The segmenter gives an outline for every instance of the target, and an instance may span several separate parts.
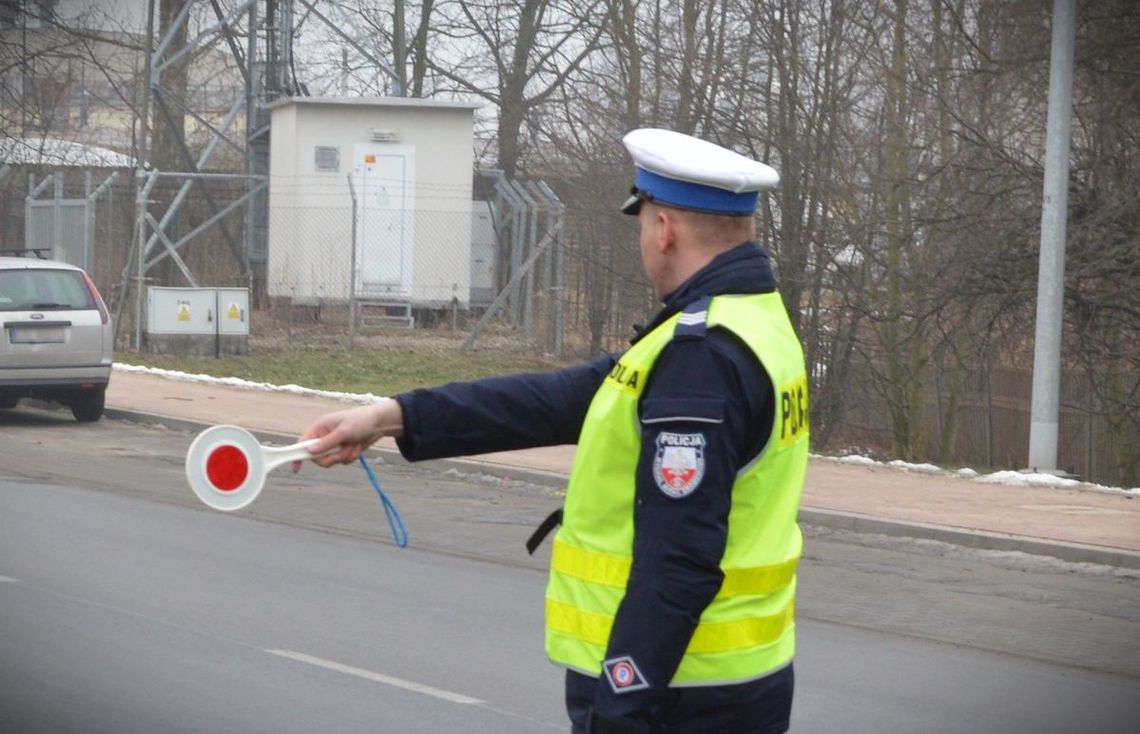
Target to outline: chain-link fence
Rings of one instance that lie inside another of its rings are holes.
[[[19,251],[26,248],[52,250],[56,257],[86,268],[106,299],[110,300],[115,293],[116,272],[122,266],[133,225],[133,192],[130,183],[134,173],[125,169],[63,170],[42,167],[15,166],[0,182],[0,251]]]
[[[471,348],[485,330],[508,331],[537,350],[563,356],[567,238],[560,204],[551,191],[546,199],[531,198],[524,209],[521,199],[459,200],[452,191],[421,187],[410,193],[386,181],[335,182],[324,187],[274,179],[269,224],[269,250],[264,279],[265,304],[278,320],[321,321],[330,336],[352,346],[355,337],[379,328],[468,330],[462,349]]]
[[[656,308],[649,284],[641,272],[632,222],[609,209],[598,212],[574,204],[558,211],[538,199],[526,213],[496,197],[405,212],[365,207],[347,188],[300,204],[270,207],[271,244],[267,257],[249,257],[246,207],[240,205],[217,217],[249,190],[242,181],[198,181],[172,212],[184,183],[175,179],[158,183],[149,191],[141,263],[137,245],[139,180],[131,170],[93,172],[43,169],[11,172],[0,191],[0,249],[18,250],[45,238],[61,243],[56,256],[86,267],[117,318],[118,348],[133,349],[136,317],[135,288],[141,268],[145,286],[188,286],[191,273],[197,286],[250,288],[251,340],[262,349],[293,349],[311,324],[320,323],[326,340],[350,345],[353,332],[364,337],[371,331],[401,329],[463,331],[462,345],[491,310],[479,331],[516,340],[520,348],[572,359],[622,347],[636,325]],[[100,183],[107,182],[75,226],[46,231],[27,216],[31,184],[49,183],[32,197],[44,209],[53,210],[56,196],[65,201],[84,201]],[[466,346],[480,349],[480,333]]]

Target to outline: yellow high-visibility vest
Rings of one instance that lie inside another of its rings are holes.
[[[707,685],[741,682],[761,677],[789,663],[795,649],[793,612],[797,565],[802,549],[802,536],[796,522],[808,456],[808,386],[802,350],[778,293],[713,297],[705,315],[707,327],[724,327],[738,336],[759,359],[773,382],[776,404],[768,441],[758,458],[738,472],[733,488],[726,549],[720,565],[725,577],[718,594],[702,615],[670,685]],[[624,353],[594,396],[586,416],[566,496],[561,527],[555,539],[546,598],[546,647],[549,657],[558,664],[595,676],[600,674],[616,612],[625,592],[632,563],[636,471],[641,450],[638,402],[657,357],[673,337],[680,313],[654,329]]]

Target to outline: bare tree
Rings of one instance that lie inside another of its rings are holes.
[[[522,159],[522,138],[525,121],[558,93],[567,80],[597,48],[602,29],[601,0],[524,0],[512,2],[493,0],[453,0],[439,3],[439,33],[452,41],[451,54],[437,54],[428,60],[429,67],[449,84],[454,92],[474,95],[490,101],[497,111],[498,166],[509,176],[513,177]]]

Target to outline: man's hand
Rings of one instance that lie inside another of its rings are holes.
[[[299,437],[299,441],[315,438],[320,439],[308,449],[314,457],[312,461],[323,467],[355,462],[363,451],[384,436],[399,437],[403,432],[403,414],[399,403],[392,399],[386,399],[378,403],[325,414],[312,423]],[[292,465],[293,472],[298,472],[303,463],[296,460]]]

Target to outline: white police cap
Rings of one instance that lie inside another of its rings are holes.
[[[622,139],[636,166],[635,182],[631,197],[622,204],[621,211],[627,214],[637,214],[643,201],[650,201],[667,206],[719,214],[746,216],[755,213],[759,191],[775,188],[779,182],[779,175],[773,168],[707,141],[677,132],[661,129],[645,128],[631,131]]]

